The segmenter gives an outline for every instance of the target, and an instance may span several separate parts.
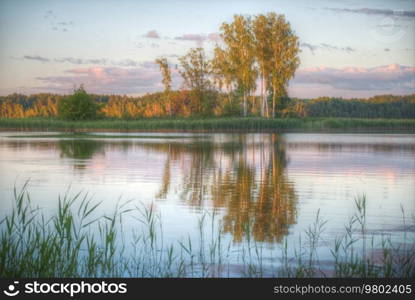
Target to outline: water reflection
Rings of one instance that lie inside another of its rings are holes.
[[[91,159],[95,153],[99,151],[104,154],[104,148],[103,150],[104,143],[94,140],[60,140],[58,144],[60,151],[60,156],[63,157],[78,159]]]
[[[258,167],[251,166],[246,153],[241,153],[234,164],[233,169],[220,172],[213,187],[215,204],[227,207],[227,214],[224,218],[224,229],[232,233],[235,241],[241,241],[248,225],[252,226],[253,237],[258,241],[279,242],[288,232],[289,226],[296,222],[296,204],[297,200],[293,185],[289,181],[285,173],[286,161],[285,150],[274,134],[271,138],[274,142],[267,147],[262,146],[258,149],[261,160]],[[255,180],[257,173],[260,180]]]
[[[160,189],[156,196],[165,200],[171,187],[171,172],[173,163],[181,166],[184,174],[180,188],[182,200],[190,207],[202,208],[210,203],[214,208],[224,210],[223,222],[224,231],[232,234],[234,241],[240,242],[246,234],[251,233],[255,240],[262,242],[279,242],[288,232],[289,227],[296,222],[296,205],[297,199],[293,184],[288,180],[285,170],[287,162],[284,143],[281,137],[275,134],[256,137],[241,135],[231,141],[222,142],[194,142],[190,144],[171,143],[167,144],[147,144],[142,146],[156,151],[162,151],[167,154]]]
[[[194,210],[201,211],[205,209],[218,211],[221,216],[224,232],[232,234],[234,242],[240,242],[249,233],[259,242],[279,242],[288,232],[290,226],[296,222],[296,205],[297,199],[293,184],[289,181],[285,170],[287,162],[284,142],[281,136],[273,134],[250,135],[243,134],[239,135],[172,140],[114,139],[77,139],[9,141],[9,148],[53,149],[59,153],[59,157],[72,165],[74,169],[86,172],[88,168],[93,166],[96,159],[108,160],[104,157],[106,152],[123,152],[122,158],[127,160],[129,154],[140,153],[162,154],[165,160],[156,163],[160,175],[153,180],[159,185],[159,189],[154,195],[154,199],[168,201],[178,195],[184,205]],[[147,162],[134,160],[134,164],[123,165],[130,171],[146,170]],[[118,158],[114,164],[127,164]]]
[[[0,135],[0,168],[3,172],[0,177],[0,198],[7,194],[18,176],[31,179],[41,192],[35,196],[47,206],[50,192],[52,200],[72,183],[76,189],[95,193],[111,206],[113,200],[123,195],[139,201],[158,201],[158,208],[167,219],[170,235],[180,237],[198,216],[193,212],[216,211],[225,230],[234,241],[242,242],[248,231],[257,242],[278,242],[289,233],[294,233],[314,221],[317,209],[321,209],[334,219],[331,224],[336,223],[331,232],[343,230],[343,217],[347,217],[353,204],[355,194],[366,193],[371,202],[371,226],[376,229],[402,222],[400,204],[414,212],[414,174],[415,135],[355,134],[211,134],[181,137],[154,138],[94,138],[88,139],[26,138],[9,138]]]
[[[86,169],[87,165],[85,160],[91,159],[95,154],[99,152],[99,153],[104,154],[105,153],[104,149],[104,145],[101,141],[85,139],[73,140],[59,140],[58,146],[60,150],[60,158],[70,158],[74,159],[73,161],[75,169]]]

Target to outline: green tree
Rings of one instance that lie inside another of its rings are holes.
[[[239,15],[235,15],[232,23],[223,23],[221,27],[221,36],[226,46],[226,50],[216,50],[214,61],[217,61],[216,65],[222,66],[222,71],[227,82],[230,80],[236,81],[237,87],[242,93],[243,101],[243,108],[244,116],[247,116],[247,100],[251,92],[255,90],[257,73],[255,67],[255,62],[253,38],[251,27],[251,22],[250,18]]]
[[[268,116],[267,93],[266,94],[267,83],[270,67],[269,63],[271,59],[271,45],[270,41],[271,33],[271,28],[266,15],[261,14],[254,17],[252,24],[252,28],[254,39],[254,47],[257,61],[259,69],[260,81],[261,85],[260,89],[261,95],[261,107],[260,111],[262,116]]]
[[[211,88],[211,83],[209,78],[210,72],[210,64],[205,55],[203,48],[198,48],[192,49],[186,55],[179,58],[181,68],[179,71],[184,80],[184,86],[190,89],[193,95],[190,108],[192,113],[198,115],[206,115],[211,113],[212,109],[212,97],[208,97],[207,92]]]
[[[170,97],[171,85],[172,81],[170,68],[169,67],[168,62],[166,58],[158,58],[160,59],[156,59],[156,62],[159,66],[162,76],[162,82],[164,86],[164,92],[167,99],[168,105],[169,105],[168,110],[170,117],[172,114],[172,105]]]
[[[217,45],[214,50],[214,57],[211,62],[211,66],[213,78],[213,82],[219,89],[221,92],[223,89],[230,95],[233,91],[233,86],[235,83],[235,71],[233,66],[230,61],[230,55],[229,51],[224,50]]]
[[[84,120],[93,119],[98,116],[99,105],[93,100],[91,96],[87,94],[82,85],[77,89],[76,88],[71,96],[61,99],[58,103],[58,115],[63,118],[69,120]]]
[[[298,38],[292,30],[289,23],[285,19],[284,15],[278,15],[274,13],[269,13],[267,16],[271,31],[270,40],[269,38],[271,52],[269,64],[270,68],[269,72],[268,89],[272,97],[272,117],[275,117],[276,110],[276,106],[283,110],[285,104],[283,100],[286,95],[289,81],[293,76],[300,63],[299,55],[299,45]]]

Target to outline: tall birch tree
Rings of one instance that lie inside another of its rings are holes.
[[[172,115],[172,105],[170,97],[171,85],[172,84],[171,71],[169,67],[168,62],[166,58],[159,58],[154,61],[158,64],[162,75],[162,82],[164,86],[164,91],[165,95],[167,98],[169,105],[168,111],[170,116]]]
[[[267,83],[269,72],[270,67],[269,63],[271,56],[271,44],[270,46],[271,28],[267,15],[260,14],[255,17],[252,22],[252,28],[254,39],[254,48],[257,61],[258,65],[260,80],[261,105],[260,109],[262,117],[268,116],[267,93]]]
[[[283,15],[278,15],[274,13],[269,13],[267,16],[271,29],[270,38],[270,46],[271,52],[269,64],[270,68],[269,70],[268,89],[272,97],[272,117],[275,117],[276,110],[276,106],[280,100],[287,92],[288,84],[290,79],[293,78],[294,74],[300,63],[299,55],[299,43],[298,38],[293,31]]]
[[[235,15],[232,23],[223,23],[221,27],[221,37],[226,47],[227,58],[228,60],[226,63],[232,66],[230,69],[234,74],[234,78],[236,81],[238,88],[242,90],[243,98],[243,108],[244,116],[247,116],[247,100],[250,95],[256,88],[256,79],[257,75],[255,67],[254,44],[253,45],[254,40],[251,28],[251,21],[249,17],[245,17],[241,15]]]

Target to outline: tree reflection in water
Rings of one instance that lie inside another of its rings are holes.
[[[296,205],[297,199],[293,184],[289,181],[285,171],[287,160],[283,141],[280,135],[272,134],[265,135],[240,135],[229,141],[215,141],[206,140],[187,143],[147,144],[142,146],[167,153],[161,187],[156,197],[166,198],[171,186],[172,175],[171,171],[173,163],[178,163],[183,173],[183,181],[180,187],[182,199],[190,206],[200,209],[210,205],[224,214],[222,221],[225,233],[231,233],[235,242],[240,242],[247,233],[249,228],[255,240],[261,242],[280,242],[288,232],[290,226],[296,222]]]
[[[62,157],[75,158],[74,165],[76,169],[85,168],[85,161],[92,158],[96,152],[104,153],[104,148],[110,147],[121,148],[126,151],[131,147],[165,153],[166,157],[160,188],[155,196],[159,199],[167,199],[169,191],[173,189],[171,181],[181,174],[182,181],[176,189],[180,190],[180,197],[188,206],[200,210],[211,206],[223,216],[222,221],[224,232],[232,234],[234,242],[240,242],[248,233],[248,228],[255,240],[261,242],[280,242],[288,232],[290,226],[296,222],[296,205],[297,199],[293,184],[289,181],[285,170],[287,162],[284,144],[281,136],[276,134],[268,134],[252,135],[242,134],[240,135],[225,135],[202,139],[196,138],[184,141],[143,142],[139,141],[122,141],[72,140],[59,140],[59,146]]]
[[[60,150],[60,158],[70,158],[74,159],[73,165],[75,169],[84,169],[88,165],[83,161],[91,159],[96,153],[104,153],[104,146],[105,144],[101,141],[94,140],[90,139],[70,139],[66,140],[62,139],[58,141],[58,146]]]

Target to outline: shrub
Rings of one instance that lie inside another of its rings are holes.
[[[97,118],[98,114],[99,106],[92,98],[84,89],[82,85],[77,89],[75,89],[72,95],[63,99],[58,102],[58,115],[64,119],[71,120],[84,120],[93,119]]]

